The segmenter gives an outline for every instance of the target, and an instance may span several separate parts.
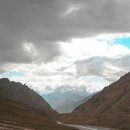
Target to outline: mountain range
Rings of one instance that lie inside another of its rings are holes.
[[[69,113],[73,111],[76,107],[80,105],[86,101],[90,98],[95,94],[95,92],[91,93],[92,92],[87,91],[85,87],[82,87],[82,89],[74,89],[70,87],[66,86],[61,86],[63,87],[59,87],[57,88],[52,92],[48,94],[44,94],[41,96],[45,98],[44,99],[52,106],[52,108],[60,113]]]
[[[64,114],[61,120],[65,122],[66,123],[78,124],[91,125],[100,126],[117,128],[130,130],[128,129],[130,129],[130,72],[128,73],[122,77],[117,81],[106,87],[100,92],[95,95],[90,99],[86,102],[76,108],[72,113],[68,114]]]
[[[60,124],[57,124],[57,121],[60,121],[64,123],[80,125],[100,126],[105,127],[113,128],[117,128],[125,130],[130,130],[130,72],[123,76],[117,81],[106,87],[101,91],[95,94],[90,96],[88,100],[88,97],[81,99],[79,106],[74,109],[71,113],[68,113],[60,114],[53,109],[44,99],[26,85],[24,83],[24,85],[18,82],[10,81],[10,80],[6,78],[0,79],[0,129],[6,127],[6,130],[25,129],[35,130],[33,129],[42,130],[49,130],[53,128],[53,130],[75,130],[75,128],[68,127],[64,125]],[[72,94],[68,99],[72,100],[76,96]],[[74,100],[73,100],[77,105],[78,103]],[[58,99],[58,94],[57,97],[53,96],[57,99]],[[63,94],[62,92],[63,96],[67,96]]]

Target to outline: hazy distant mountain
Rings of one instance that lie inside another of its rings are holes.
[[[43,109],[42,110],[50,111],[54,111],[53,110],[49,104],[40,96],[35,92],[25,85],[20,84],[22,83],[12,81],[8,81],[10,80],[6,78],[2,78],[1,80],[0,78],[0,93],[5,95],[5,97],[12,100],[21,102],[31,107]],[[2,98],[1,96],[0,98]]]
[[[75,109],[72,113],[63,117],[63,120],[70,123],[95,125],[111,127],[126,129],[130,129],[130,72],[128,73],[122,77],[120,79],[109,86],[104,88],[102,91],[94,96],[89,100]]]
[[[56,107],[55,105],[55,110],[56,110],[61,113],[69,113],[73,111],[78,105],[80,105],[78,101],[83,99],[85,97],[77,94],[72,94],[74,95],[68,95],[70,96],[66,97],[67,98],[62,100],[62,98],[58,103]]]
[[[94,94],[90,95],[82,96],[80,96],[76,94],[77,95],[73,95],[64,101],[63,101],[60,103],[59,104],[55,109],[59,112],[64,113],[68,113],[72,112],[75,108],[82,104],[91,98]],[[73,100],[73,98],[75,98],[76,96],[77,100]]]
[[[76,107],[80,105],[84,102],[88,100],[86,99],[90,97],[89,96],[93,93],[87,92],[85,88],[79,89],[81,90],[75,89],[70,88],[72,87],[67,87],[63,86],[63,87],[56,88],[54,91],[48,94],[44,95],[43,96],[50,105],[57,111],[61,113],[69,113],[73,111]]]

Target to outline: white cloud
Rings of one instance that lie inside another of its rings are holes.
[[[114,44],[110,44],[109,41],[109,36],[96,36],[98,37],[85,38],[81,38],[79,39],[75,38],[73,39],[69,42],[60,42],[58,43],[60,46],[63,52],[61,56],[54,61],[47,63],[33,63],[35,62],[28,64],[14,64],[14,63],[6,65],[6,71],[15,71],[22,72],[26,75],[22,77],[11,77],[10,79],[12,80],[19,81],[23,83],[27,83],[30,87],[37,91],[41,93],[47,93],[48,91],[52,91],[57,87],[63,86],[67,86],[73,89],[77,89],[81,88],[82,90],[82,86],[85,86],[87,90],[92,92],[93,91],[101,90],[103,87],[116,80],[121,76],[128,71],[130,67],[129,63],[130,49],[122,45]],[[25,45],[24,43],[25,50],[29,53],[34,52],[33,57],[34,55],[34,57],[38,55],[38,53],[35,47],[32,43],[26,43]],[[96,78],[92,78],[92,76],[96,76]],[[105,42],[105,37],[106,37],[106,41]]]
[[[78,12],[81,8],[81,4],[76,4],[72,3],[74,4],[68,6],[64,11],[64,12],[61,13],[61,17],[65,18],[66,17],[73,14],[74,12],[75,14],[77,10]]]
[[[130,54],[130,49],[129,49],[126,47],[122,45],[118,45],[118,44],[113,45],[104,40],[105,41],[98,41],[96,37],[94,38],[88,38],[76,39],[76,38],[71,40],[69,43],[62,42],[61,45],[67,56],[69,58],[73,61],[75,61],[89,58],[95,56],[99,56],[103,57],[101,56],[112,57],[121,57],[119,56]]]
[[[38,55],[38,51],[34,45],[35,44],[33,44],[29,42],[24,42],[23,44],[23,48],[27,56],[31,56],[29,57],[34,58],[38,57],[39,53]]]

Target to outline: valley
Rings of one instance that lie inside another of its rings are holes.
[[[53,130],[74,130],[78,129],[83,130],[113,130],[117,129],[124,130],[130,130],[130,72],[122,77],[117,81],[106,87],[101,91],[97,93],[76,108],[70,113],[66,113],[60,114],[53,109],[44,99],[35,92],[26,86],[18,82],[11,81],[5,78],[0,79],[0,128],[2,129],[6,127],[5,129],[17,129],[34,130],[32,129],[41,130],[49,130],[53,127]],[[64,123],[57,123],[57,119],[58,120]]]
[[[0,0],[0,130],[130,130],[130,0]]]

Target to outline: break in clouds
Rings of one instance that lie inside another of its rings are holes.
[[[86,57],[86,59],[77,59],[77,61],[70,58],[67,54],[62,46],[62,42],[70,45],[73,38],[79,38],[94,37],[101,34],[126,33],[130,33],[130,7],[129,9],[130,1],[128,0],[0,0],[0,70],[1,74],[5,72],[15,68],[16,71],[22,71],[31,75],[34,74],[31,78],[48,75],[56,80],[53,75],[63,76],[65,83],[71,76],[74,80],[78,77],[85,75],[94,75],[103,77],[108,80],[110,76],[111,78],[110,80],[116,79],[112,77],[114,73],[115,78],[116,77],[114,72],[115,70],[114,68],[106,67],[105,63],[112,64],[110,65],[115,66],[119,69],[119,73],[117,73],[117,77],[129,70],[129,66],[124,67],[124,63],[128,62],[127,55],[129,58],[129,49],[126,57],[123,55],[122,57],[124,62],[120,64],[122,61],[121,57],[114,57],[118,59],[103,57],[90,57]],[[64,81],[58,79],[57,84]],[[34,70],[29,70],[32,65]],[[26,63],[29,68],[24,67]],[[103,72],[106,70],[110,71],[107,73]],[[95,64],[98,64],[98,71]],[[67,55],[69,58],[67,60]],[[53,79],[48,79],[51,81]]]

